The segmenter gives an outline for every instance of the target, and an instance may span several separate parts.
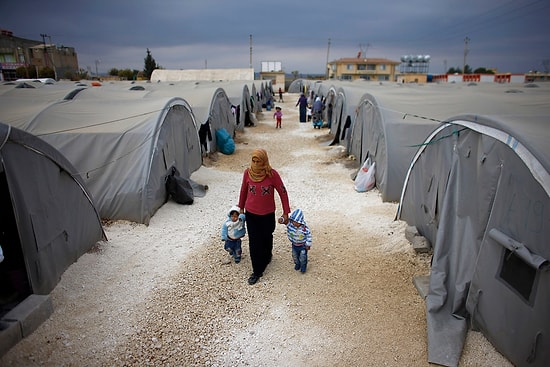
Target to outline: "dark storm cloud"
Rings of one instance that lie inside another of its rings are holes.
[[[297,70],[303,73],[323,73],[327,57],[331,60],[356,56],[360,50],[368,57],[382,57],[398,61],[403,54],[429,54],[431,58],[430,71],[436,73],[443,72],[444,67],[462,66],[465,49],[465,39],[469,38],[466,63],[473,67],[495,67],[504,72],[525,72],[531,69],[542,69],[542,61],[550,58],[550,27],[546,19],[550,6],[546,0],[489,1],[465,0],[370,1],[360,2],[350,0],[306,2],[283,0],[272,2],[250,2],[214,0],[166,0],[152,1],[122,0],[83,2],[56,0],[47,2],[33,1],[2,2],[0,9],[3,18],[0,28],[12,30],[19,37],[41,40],[40,33],[49,35],[52,42],[76,48],[81,68],[93,65],[98,59],[101,73],[114,67],[142,69],[147,47],[159,65],[169,69],[200,68],[248,67],[250,63],[250,48],[252,44],[253,67],[258,71],[261,61],[280,61],[287,72]]]

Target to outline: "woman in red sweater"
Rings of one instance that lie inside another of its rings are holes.
[[[263,274],[272,257],[273,241],[273,233],[276,225],[275,216],[275,192],[277,192],[282,203],[284,224],[288,224],[288,216],[290,210],[288,194],[281,178],[277,171],[270,166],[267,152],[263,149],[257,149],[253,151],[250,167],[244,171],[240,192],[239,205],[241,212],[246,214],[246,220],[249,242],[249,250],[253,271],[248,280],[249,285],[255,284]]]

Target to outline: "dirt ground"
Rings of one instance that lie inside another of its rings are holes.
[[[428,366],[425,304],[413,284],[413,277],[429,273],[430,254],[416,254],[404,236],[405,223],[394,220],[398,204],[382,202],[376,189],[365,193],[355,192],[351,176],[359,165],[345,154],[342,147],[327,145],[331,138],[328,129],[313,129],[311,123],[298,123],[297,95],[287,94],[282,105],[283,119],[282,129],[276,129],[272,111],[264,111],[259,117],[259,124],[235,135],[236,151],[233,155],[212,154],[192,177],[198,183],[208,185],[207,194],[190,205],[166,204],[155,214],[149,226],[121,221],[109,223],[105,228],[109,241],[100,243],[67,270],[52,294],[54,313],[41,327],[9,351],[0,361],[0,366],[357,366]],[[289,191],[291,208],[301,208],[312,231],[313,241],[307,273],[294,271],[290,247],[282,224],[276,227],[273,260],[258,283],[252,286],[247,283],[251,268],[246,237],[243,243],[243,261],[235,265],[224,250],[220,235],[221,225],[230,206],[236,204],[243,170],[249,163],[251,151],[260,146],[268,151],[272,166],[279,171]],[[511,366],[480,333],[469,332],[459,366]]]

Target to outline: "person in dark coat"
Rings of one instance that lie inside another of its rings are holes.
[[[210,125],[210,119],[208,119],[206,123],[202,124],[201,125],[199,129],[199,138],[201,146],[202,154],[204,157],[208,152],[208,142],[213,140],[212,139],[212,135]]]
[[[299,106],[300,123],[301,122],[306,122],[306,109],[308,104],[307,99],[303,93],[302,93],[299,98],[296,104],[296,106]]]

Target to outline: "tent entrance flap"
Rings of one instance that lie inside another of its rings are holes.
[[[30,295],[31,291],[19,236],[15,216],[11,202],[11,196],[6,178],[6,174],[2,164],[0,164],[0,209],[0,244],[4,257],[0,264],[0,318],[16,306],[20,302]]]

